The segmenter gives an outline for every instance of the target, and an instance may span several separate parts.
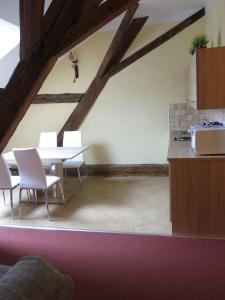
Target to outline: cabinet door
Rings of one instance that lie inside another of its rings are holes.
[[[225,83],[225,47],[216,47],[218,48],[213,48],[197,49],[197,88],[198,100],[197,109],[208,109],[225,108],[225,87],[224,89]]]
[[[196,109],[197,107],[197,79],[196,60],[196,54],[194,54],[191,64],[187,71],[187,100],[190,105],[194,108]]]

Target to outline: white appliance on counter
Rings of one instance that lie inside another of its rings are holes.
[[[218,127],[206,127],[199,125],[200,126],[195,126],[191,127],[190,131],[191,133],[191,145],[196,155],[225,155],[225,127],[222,126]]]

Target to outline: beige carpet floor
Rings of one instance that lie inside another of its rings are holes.
[[[112,178],[94,177],[90,177],[85,183],[83,192],[80,191],[78,181],[73,178],[67,178],[65,184],[65,189],[73,192],[73,195],[66,205],[51,204],[50,209],[53,222],[48,220],[45,206],[40,204],[38,205],[31,203],[28,207],[26,203],[21,204],[22,215],[22,219],[12,219],[9,205],[5,206],[3,200],[2,194],[0,191],[0,225],[7,225],[37,227],[68,228],[79,230],[128,232],[141,233],[164,234],[171,235],[171,224],[169,220],[169,185],[167,177],[116,177]],[[18,216],[18,189],[14,191],[15,215]],[[9,204],[9,196],[6,192],[7,204]]]

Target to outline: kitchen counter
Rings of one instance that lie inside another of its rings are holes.
[[[176,135],[176,133],[171,131],[170,136],[168,151],[168,158],[167,156],[168,161],[175,159],[195,159],[202,160],[211,159],[209,160],[225,159],[225,155],[195,155],[195,154],[191,146],[191,141],[175,141],[174,139]]]

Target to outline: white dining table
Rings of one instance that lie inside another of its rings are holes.
[[[54,166],[53,170],[53,174],[60,177],[61,181],[62,187],[64,187],[63,172],[63,161],[68,160],[66,159],[71,159],[85,151],[90,147],[86,146],[83,146],[81,147],[49,147],[37,148],[40,157],[43,164],[44,165],[49,164],[53,164]],[[2,154],[7,164],[12,165],[12,164],[16,164],[16,162],[13,151],[8,152]],[[58,199],[61,195],[59,190],[57,188],[55,192],[54,200]],[[64,195],[66,196],[66,200],[72,196],[70,195],[71,196]],[[59,201],[54,201],[57,202]]]

